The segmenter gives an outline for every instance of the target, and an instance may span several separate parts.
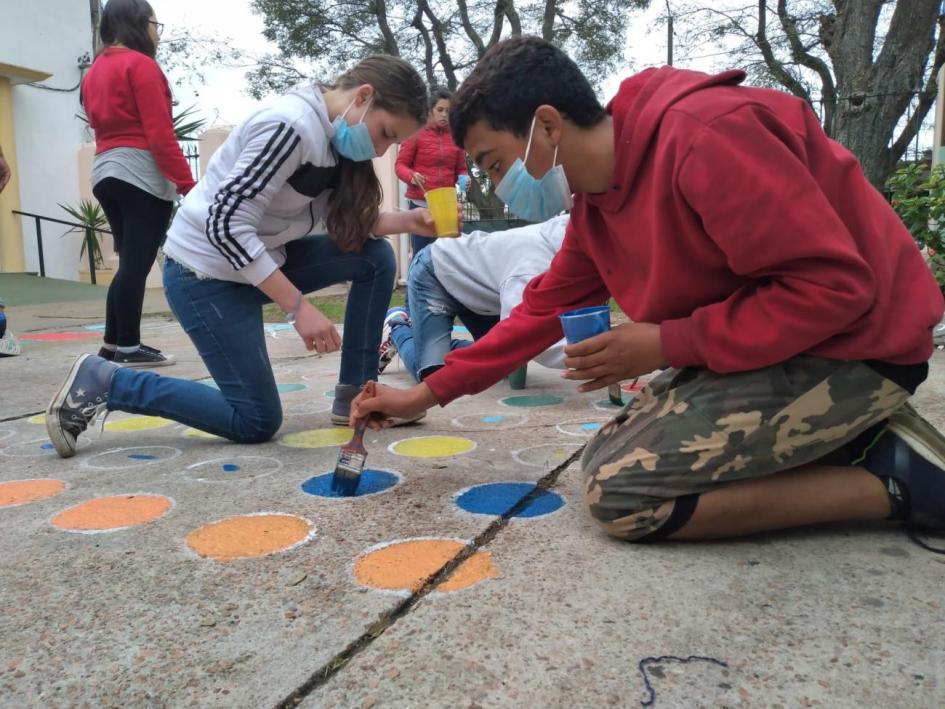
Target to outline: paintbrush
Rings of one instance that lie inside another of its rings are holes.
[[[621,387],[619,383],[608,385],[608,396],[611,404],[622,407],[624,405]]]
[[[351,440],[341,448],[331,482],[331,491],[343,496],[353,496],[357,490],[367,457],[367,452],[363,444],[363,438],[369,418],[363,418],[357,422]],[[375,382],[368,380],[363,389],[371,396],[375,395]]]
[[[362,419],[357,423],[351,440],[341,448],[331,482],[331,491],[342,496],[352,496],[356,493],[366,461],[367,452],[363,444],[363,438],[367,424],[367,419]]]

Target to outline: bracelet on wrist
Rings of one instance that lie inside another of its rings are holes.
[[[289,324],[295,324],[302,302],[304,295],[300,290],[299,292],[294,306],[290,312],[286,313],[286,322]]]

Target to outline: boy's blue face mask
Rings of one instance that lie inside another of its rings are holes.
[[[542,178],[536,179],[529,174],[525,166],[530,150],[536,119],[533,118],[524,160],[520,158],[516,160],[496,188],[496,195],[508,206],[511,211],[524,220],[535,222],[545,221],[562,212],[571,208],[573,204],[573,198],[562,166],[557,164],[557,145],[554,152],[553,166]]]
[[[353,100],[343,113],[334,120],[333,124],[335,132],[331,139],[331,143],[339,154],[353,161],[359,162],[374,159],[377,154],[367,126],[363,121],[373,99],[372,95],[359,122],[351,127],[344,119],[354,104]]]

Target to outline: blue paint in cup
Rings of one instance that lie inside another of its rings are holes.
[[[569,344],[575,344],[589,338],[610,330],[610,310],[608,305],[603,306],[595,306],[582,308],[564,313],[559,316],[565,337]]]

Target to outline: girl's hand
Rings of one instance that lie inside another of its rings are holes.
[[[426,180],[425,176],[415,171],[411,179],[411,183],[423,190],[425,190]]]
[[[404,213],[407,215],[407,231],[418,235],[435,237],[436,233],[435,224],[431,213],[427,208],[419,207]]]
[[[628,323],[565,348],[565,364],[569,369],[562,373],[563,378],[574,380],[592,380],[578,387],[578,391],[585,392],[597,389],[668,366],[662,351],[659,325],[642,323]]]
[[[337,351],[340,347],[342,340],[334,324],[307,300],[303,299],[299,307],[294,326],[309,351],[314,350],[320,354],[324,354]]]

